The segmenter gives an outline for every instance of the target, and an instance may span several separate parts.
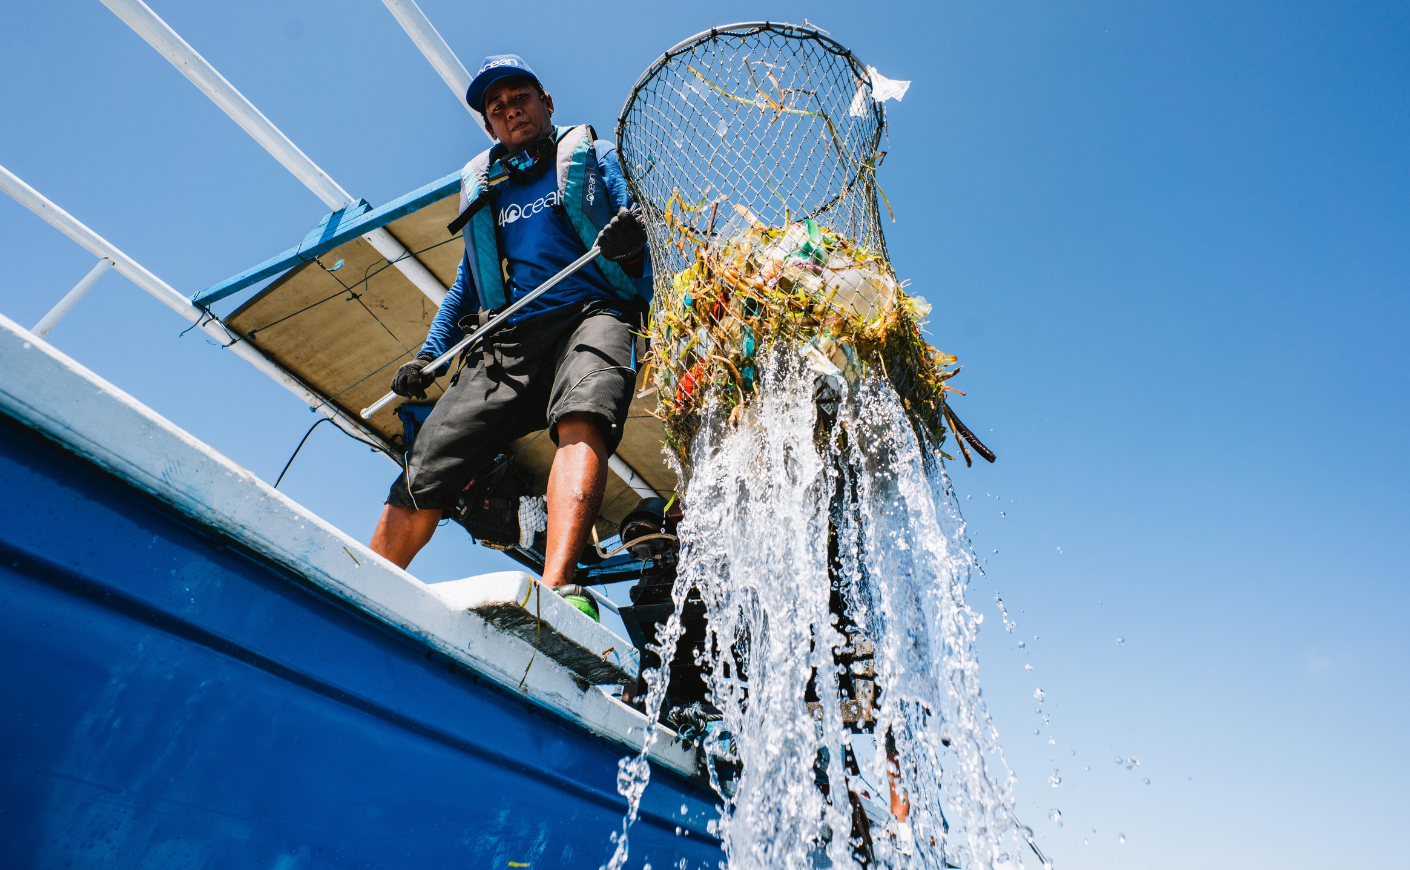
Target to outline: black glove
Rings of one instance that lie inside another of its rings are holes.
[[[436,380],[436,374],[432,372],[422,372],[427,363],[435,359],[432,355],[422,354],[414,360],[404,364],[399,368],[392,381],[391,390],[399,396],[423,400],[427,398],[425,389]]]
[[[597,244],[603,257],[622,266],[634,265],[642,259],[646,249],[647,239],[645,229],[635,213],[623,207],[619,211],[602,230],[597,239]]]

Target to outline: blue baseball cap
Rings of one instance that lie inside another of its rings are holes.
[[[531,79],[542,86],[537,76],[519,56],[511,54],[488,56],[473,78],[467,92],[466,99],[469,106],[477,112],[482,112],[484,97],[490,85],[501,79],[511,77],[523,77]]]

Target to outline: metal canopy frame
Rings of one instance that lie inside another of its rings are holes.
[[[469,112],[479,129],[493,142],[493,138],[485,126],[483,116],[465,100],[472,79],[469,73],[414,0],[383,0],[384,4],[454,95],[458,104]]]
[[[219,320],[194,304],[140,264],[0,165],[0,189],[94,255],[112,262],[114,269],[275,381],[332,421],[351,436],[381,450],[391,458],[387,443],[363,424],[329,403],[301,380],[271,360],[249,342],[235,341]]]
[[[338,209],[325,216],[300,244],[256,266],[192,296],[192,302],[203,308],[268,278],[276,276],[301,263],[310,261],[353,239],[380,228],[459,191],[461,176],[457,171],[380,207],[374,209],[364,200],[355,205]]]
[[[204,58],[141,0],[101,0],[109,9],[156,50],[330,208],[342,208],[359,202],[319,167]],[[391,234],[383,228],[373,228],[366,234],[367,241],[437,305],[444,298],[447,288]]]

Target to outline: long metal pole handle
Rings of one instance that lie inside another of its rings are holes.
[[[496,329],[510,317],[531,302],[600,256],[600,247],[596,246],[535,289],[510,305],[484,325],[422,368],[422,372],[432,372]],[[360,417],[365,420],[398,397],[395,392],[388,392],[382,398],[360,412]]]

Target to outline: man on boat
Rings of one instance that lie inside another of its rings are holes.
[[[543,583],[568,594],[580,608],[591,601],[581,589],[567,589],[602,501],[609,457],[619,444],[636,379],[633,326],[639,323],[651,295],[645,230],[635,215],[613,144],[596,139],[590,126],[554,127],[554,102],[531,69],[516,55],[489,56],[468,88],[467,99],[498,143],[469,162],[462,173],[461,212],[488,190],[488,203],[462,226],[466,251],[456,280],[439,309],[418,357],[398,370],[391,387],[399,395],[421,399],[436,376],[421,370],[495,311],[520,298],[584,254],[595,241],[602,255],[517,313],[470,356],[423,425],[407,457],[406,469],[392,485],[370,548],[404,568],[431,538],[445,510],[454,509],[466,484],[516,438],[546,427],[557,448],[547,487],[547,538]]]

